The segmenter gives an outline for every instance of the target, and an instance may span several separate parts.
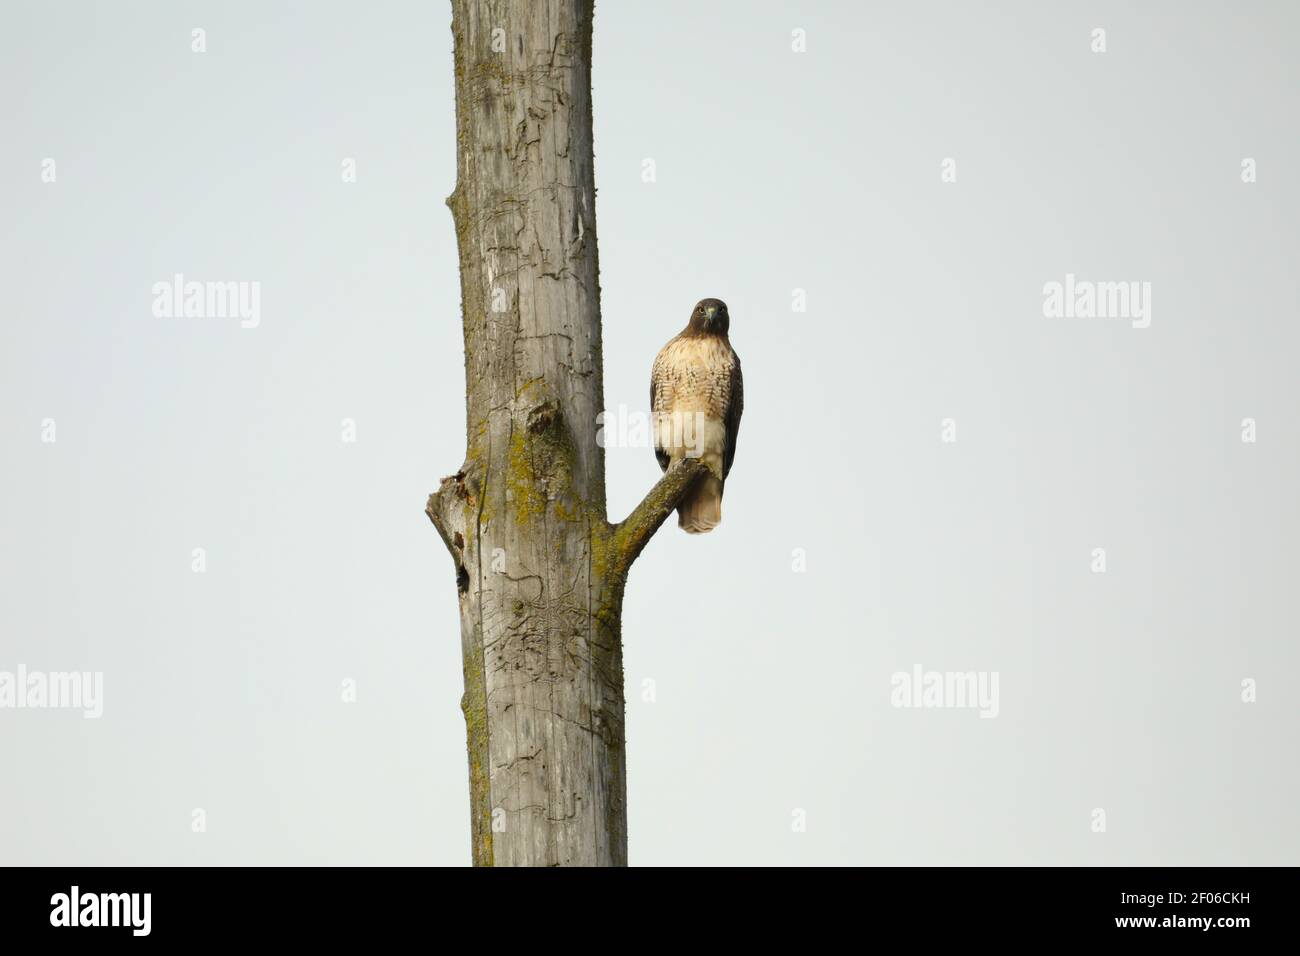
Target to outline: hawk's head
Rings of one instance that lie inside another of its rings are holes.
[[[686,331],[692,334],[710,334],[726,336],[729,329],[729,316],[726,304],[722,300],[714,298],[706,298],[699,301],[694,308]]]

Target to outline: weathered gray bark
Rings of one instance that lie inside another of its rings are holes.
[[[460,607],[471,796],[473,860],[476,865],[623,865],[627,861],[624,708],[620,614],[627,569],[704,467],[693,460],[668,473],[624,522],[612,526],[606,516],[603,451],[595,440],[603,396],[590,85],[592,0],[453,0],[458,180],[450,199],[459,245],[467,386],[467,451],[464,463],[428,500],[426,511],[452,555]]]

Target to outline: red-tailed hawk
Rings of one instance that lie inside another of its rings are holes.
[[[679,526],[690,534],[709,532],[720,523],[724,483],[734,460],[738,429],[743,407],[741,364],[728,339],[729,317],[726,303],[709,297],[696,304],[686,328],[663,347],[652,364],[651,405],[654,422],[654,448],[662,470],[687,457],[701,457],[711,473],[700,479],[678,508]]]

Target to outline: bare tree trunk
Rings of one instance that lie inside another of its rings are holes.
[[[687,462],[664,477],[625,522],[611,526],[606,515],[603,451],[595,439],[603,394],[590,83],[592,0],[453,0],[458,180],[450,199],[459,245],[467,387],[467,448],[465,462],[429,499],[426,511],[452,555],[460,606],[470,778],[473,862],[477,865],[625,865],[627,852],[623,682],[620,616],[626,570],[701,471],[700,462]]]

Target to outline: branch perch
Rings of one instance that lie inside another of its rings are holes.
[[[685,458],[671,467],[630,514],[613,529],[613,550],[617,572],[626,572],[658,529],[708,469],[701,458]]]

